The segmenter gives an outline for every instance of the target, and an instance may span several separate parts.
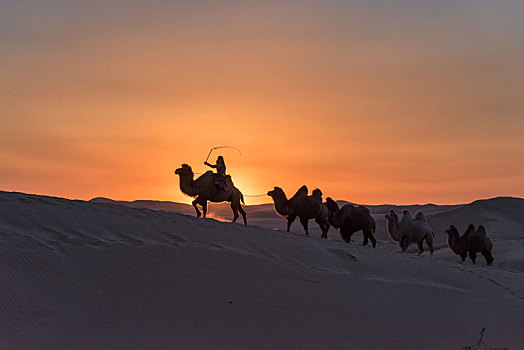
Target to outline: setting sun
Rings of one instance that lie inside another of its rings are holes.
[[[221,153],[235,184],[247,195],[260,195],[277,185],[292,193],[305,183],[311,190],[318,187],[328,196],[360,203],[455,203],[499,195],[523,196],[524,162],[522,84],[520,23],[508,4],[486,23],[481,15],[495,5],[484,4],[473,11],[462,9],[444,13],[429,5],[419,12],[406,5],[405,11],[391,12],[388,5],[370,7],[357,3],[324,7],[313,2],[303,6],[217,4],[206,8],[188,4],[163,7],[133,2],[126,8],[97,1],[93,7],[77,1],[68,8],[68,16],[59,16],[63,9],[57,2],[38,9],[23,2],[3,9],[2,29],[11,35],[0,55],[3,65],[1,85],[1,181],[3,189],[84,199],[101,196],[124,200],[151,199],[190,202],[180,191],[174,169],[187,162],[197,172],[207,171],[203,163],[211,147],[233,145],[243,153],[225,149],[214,151],[211,160]],[[249,204],[268,202],[268,197],[245,197]]]

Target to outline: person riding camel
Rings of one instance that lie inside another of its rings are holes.
[[[217,169],[217,173],[214,180],[215,186],[216,186],[218,191],[223,190],[221,191],[227,192],[227,186],[225,182],[226,178],[225,179],[226,166],[224,160],[222,156],[218,156],[216,163],[217,164],[211,164],[206,161],[204,164],[212,168],[216,168]]]

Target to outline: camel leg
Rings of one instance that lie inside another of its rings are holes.
[[[350,243],[351,239],[351,233],[347,231],[342,228],[340,230],[341,236],[346,243]]]
[[[400,241],[399,244],[401,248],[402,252],[405,252],[407,248],[407,244],[406,240],[407,240],[405,236],[403,236]]]
[[[326,239],[328,238],[327,234],[330,228],[330,226],[328,222],[325,222],[323,232],[324,238]]]
[[[460,254],[462,261],[463,262],[465,262],[467,256],[467,252],[464,252]]]
[[[368,239],[371,240],[373,248],[374,247],[376,247],[376,240],[371,229],[365,229],[364,231],[363,229],[364,239],[363,245],[367,245],[368,243]]]
[[[238,213],[238,209],[234,203],[232,202],[230,206],[233,211],[234,217],[232,221],[232,222],[236,222],[237,218],[238,220],[239,215]]]
[[[487,266],[491,266],[494,259],[489,251],[484,250],[483,249],[482,254],[486,260]]]
[[[192,204],[194,207],[196,211],[197,217],[200,217],[201,215],[201,213],[197,206],[198,203],[199,205],[199,201],[198,198],[196,199],[192,202]]]
[[[324,238],[328,239],[327,238],[327,232],[329,229],[329,225],[322,220],[321,218],[317,217],[316,219],[315,217],[315,222],[318,224],[321,229],[322,233],[321,235],[321,239]]]
[[[418,255],[421,255],[422,254],[424,250],[422,241],[418,242],[417,243],[419,250],[419,251]]]
[[[300,222],[302,225],[305,231],[306,235],[310,235],[308,233],[308,219],[304,219],[300,218]]]
[[[241,205],[239,208],[239,211],[243,218],[245,226],[246,224],[247,226],[247,218],[246,213],[242,207]]]
[[[290,228],[292,223],[295,221],[296,217],[295,215],[292,215],[288,217],[287,222],[287,232],[290,232]]]
[[[431,255],[433,255],[434,250],[433,247],[433,238],[432,234],[426,236],[426,244],[427,244]]]
[[[321,239],[324,238],[324,228],[323,224],[319,218],[320,217],[318,217],[314,219],[317,224],[318,224],[321,229],[322,233],[321,234]]]
[[[473,263],[474,264],[476,264],[476,253],[474,252],[469,252],[469,256]]]
[[[202,207],[203,214],[203,218],[207,217],[206,216],[207,210],[207,199],[206,201],[200,202],[200,203]]]
[[[369,232],[366,231],[368,230],[363,230],[363,235],[364,237],[363,244],[361,245],[366,246],[368,243],[368,238]]]

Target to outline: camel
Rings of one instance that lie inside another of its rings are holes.
[[[298,216],[306,234],[309,235],[308,230],[308,223],[309,219],[314,219],[320,227],[322,231],[321,238],[327,238],[327,233],[330,227],[327,216],[328,213],[327,208],[322,202],[322,193],[319,189],[315,189],[310,197],[308,194],[308,190],[306,186],[302,186],[292,198],[288,200],[285,193],[281,188],[277,187],[267,193],[273,199],[276,212],[287,219],[287,232],[289,232],[292,224]]]
[[[417,243],[419,250],[418,256],[424,252],[423,241],[425,240],[432,256],[433,252],[433,240],[434,234],[431,228],[428,224],[424,214],[420,211],[416,213],[415,218],[412,218],[411,213],[407,210],[403,210],[403,216],[400,222],[398,220],[398,216],[395,211],[391,210],[385,216],[387,223],[387,230],[390,237],[394,242],[398,242],[403,252],[407,250],[408,246],[413,242]]]
[[[474,265],[476,262],[476,255],[479,251],[484,257],[488,266],[491,266],[494,259],[491,253],[493,245],[487,236],[485,228],[481,225],[475,230],[475,225],[470,224],[464,234],[461,237],[456,227],[452,225],[445,231],[448,235],[448,244],[451,250],[457,255],[461,256],[463,262],[464,262],[468,254]]]
[[[207,211],[207,201],[216,202],[222,202],[226,201],[231,203],[231,207],[234,215],[232,222],[235,222],[239,216],[238,211],[242,215],[245,225],[247,225],[246,213],[242,207],[240,202],[244,203],[243,195],[238,188],[234,186],[230,176],[226,176],[227,191],[217,191],[214,181],[215,174],[211,171],[208,171],[195,180],[193,172],[190,166],[186,164],[182,164],[181,168],[176,169],[174,173],[180,176],[180,188],[183,193],[191,197],[197,197],[192,203],[196,211],[197,217],[202,215],[197,205],[202,206],[203,216],[205,218]]]
[[[341,237],[345,242],[349,243],[353,234],[354,233],[361,230],[363,231],[364,239],[363,244],[364,246],[368,244],[368,239],[371,240],[373,247],[376,247],[376,240],[374,236],[376,225],[367,207],[359,205],[355,206],[351,204],[347,204],[340,208],[334,200],[329,197],[326,200],[326,205],[329,212],[329,224],[334,227],[339,229]]]

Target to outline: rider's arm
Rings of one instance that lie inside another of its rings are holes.
[[[218,165],[211,164],[206,161],[205,163],[204,161],[204,164],[212,168],[216,168],[217,166]]]

